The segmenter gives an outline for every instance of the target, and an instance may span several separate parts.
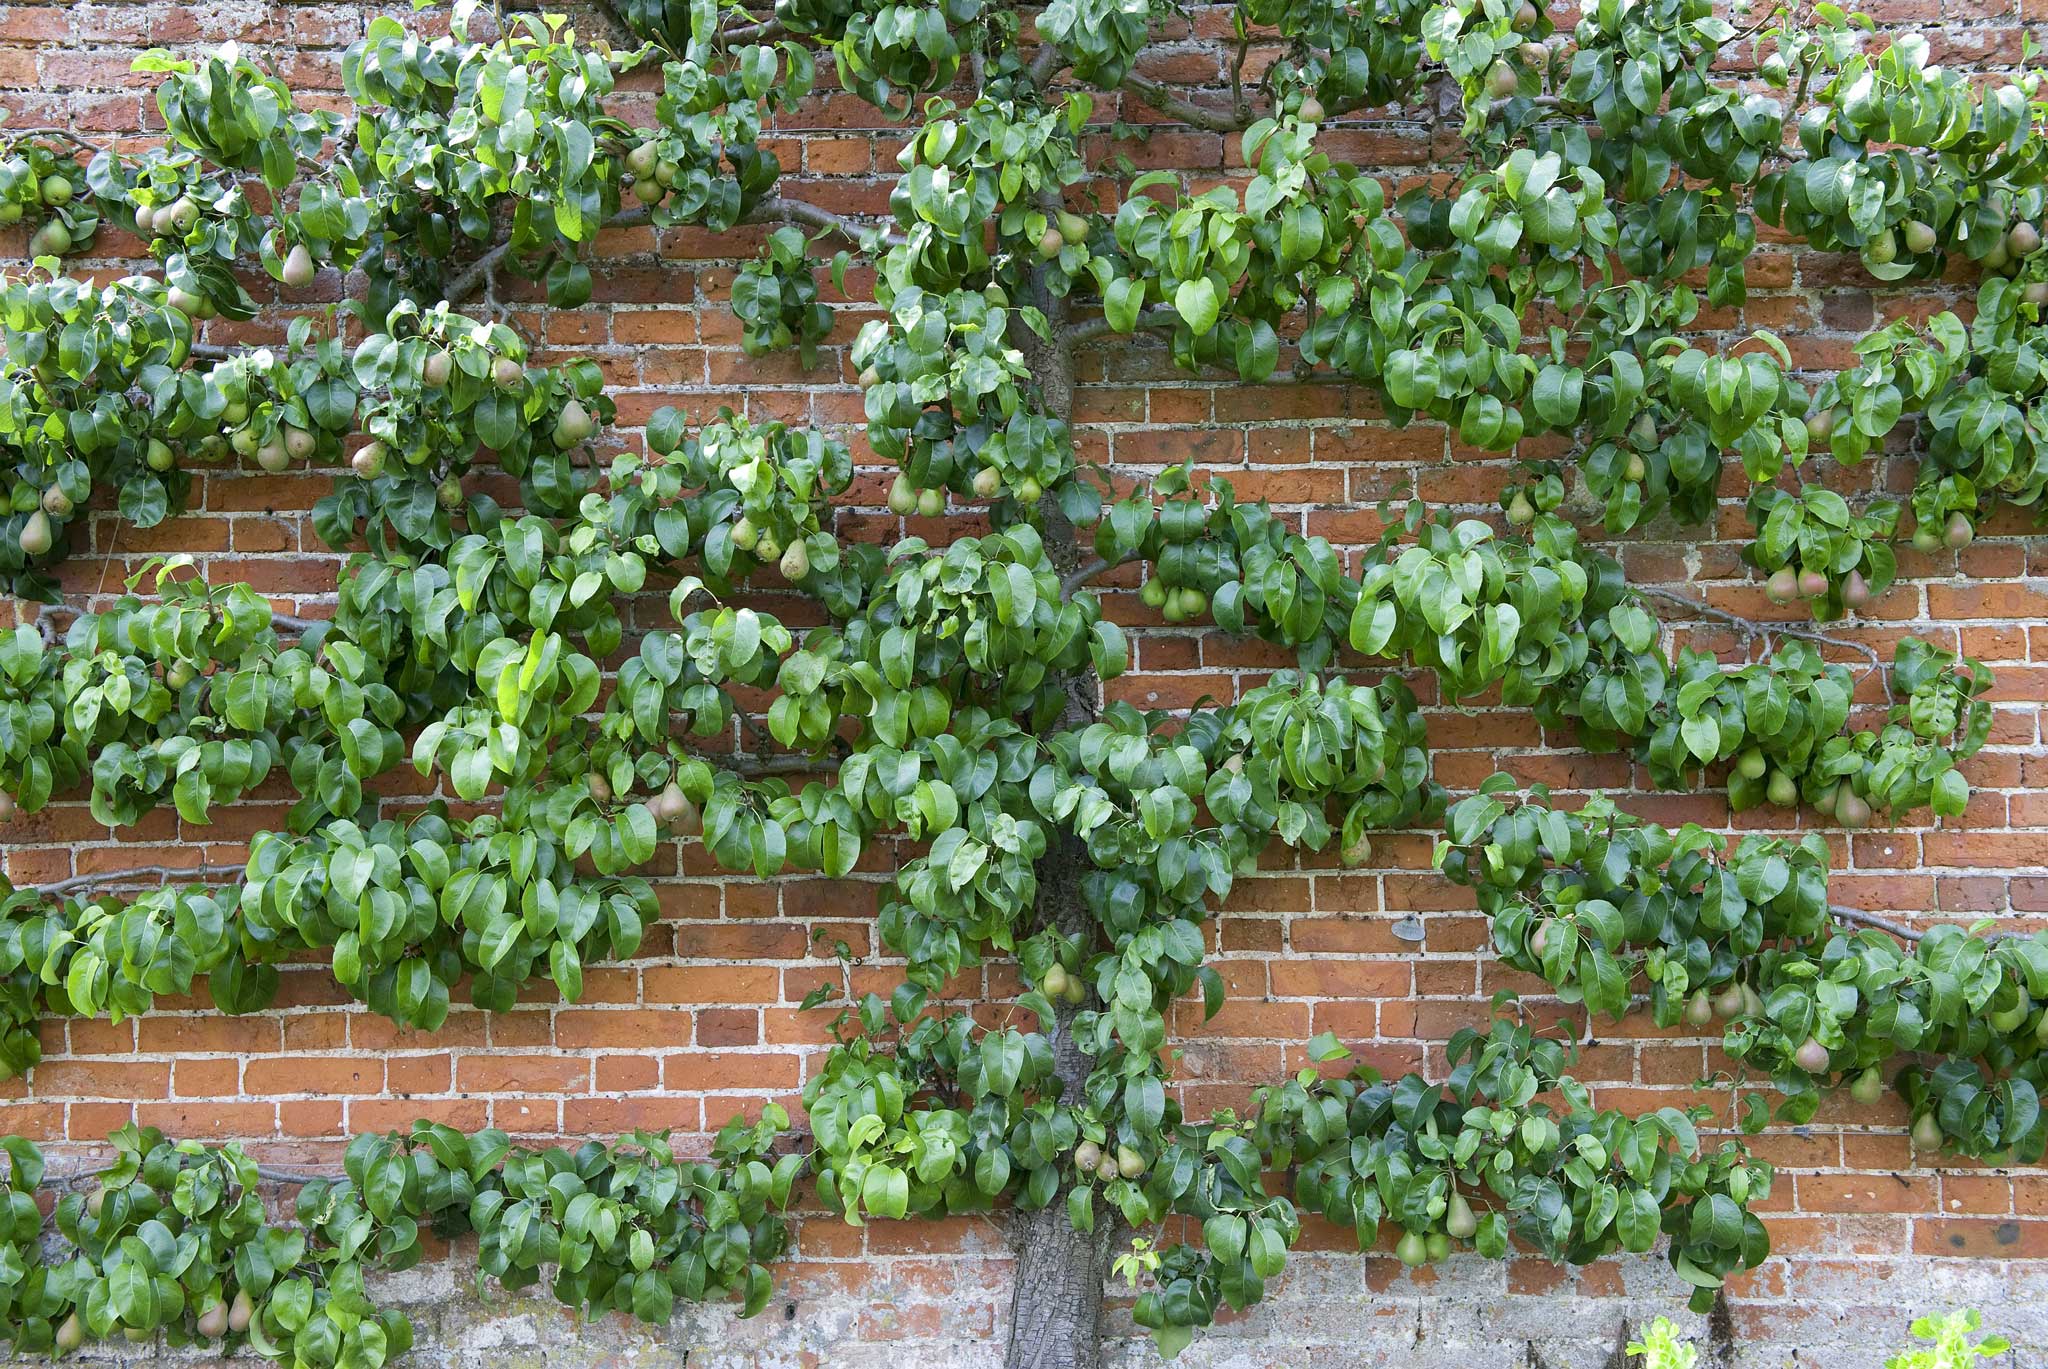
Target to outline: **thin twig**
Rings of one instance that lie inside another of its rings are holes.
[[[1875,915],[1858,910],[1830,904],[1829,911],[1837,919],[1879,929],[1908,942],[1918,942],[1923,938],[1924,933]]]
[[[17,129],[0,129],[0,139],[11,143],[38,137],[61,139],[87,152],[97,154],[102,148],[68,129],[50,126],[34,126]]]

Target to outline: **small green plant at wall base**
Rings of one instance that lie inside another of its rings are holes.
[[[1884,1362],[1884,1369],[1972,1369],[1979,1361],[1999,1357],[2014,1347],[2006,1336],[1993,1334],[1972,1341],[1982,1322],[1975,1308],[1916,1318],[1909,1331],[1915,1339],[1932,1343],[1890,1355]],[[1667,1318],[1658,1317],[1639,1340],[1626,1345],[1626,1353],[1641,1360],[1636,1369],[1694,1369],[1700,1352]]]
[[[1695,1369],[1699,1351],[1688,1341],[1681,1339],[1677,1327],[1665,1317],[1659,1317],[1649,1327],[1640,1341],[1632,1341],[1625,1347],[1628,1355],[1642,1358],[1638,1369]]]
[[[1916,1340],[1932,1342],[1930,1346],[1912,1348],[1886,1359],[1884,1369],[1972,1369],[1978,1361],[1995,1358],[2014,1348],[2007,1337],[1996,1333],[1972,1340],[1981,1325],[1981,1316],[1974,1308],[1916,1318],[1909,1331]]]

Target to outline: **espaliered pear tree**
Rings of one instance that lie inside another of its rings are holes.
[[[50,571],[96,497],[144,527],[180,507],[205,462],[336,471],[313,523],[346,561],[329,620],[285,618],[251,590],[153,562],[113,608],[0,636],[0,783],[7,817],[79,791],[114,828],[168,803],[193,824],[281,770],[301,798],[239,868],[121,898],[155,870],[11,890],[0,906],[0,1064],[33,1069],[41,1016],[135,1014],[203,979],[223,1011],[261,1011],[286,955],[328,951],[335,979],[379,1013],[430,1031],[459,991],[497,1011],[537,976],[575,1000],[586,965],[632,954],[656,903],[642,869],[672,840],[698,841],[728,870],[846,874],[877,840],[914,844],[879,898],[879,938],[903,969],[896,992],[843,1003],[796,1134],[777,1108],[693,1164],[652,1136],[540,1153],[438,1127],[356,1140],[344,1173],[307,1186],[292,1229],[266,1224],[247,1158],[124,1131],[114,1167],[56,1209],[64,1257],[40,1260],[42,1157],[18,1141],[0,1236],[0,1335],[39,1353],[109,1336],[232,1341],[302,1364],[381,1365],[412,1333],[365,1294],[362,1273],[417,1259],[419,1224],[479,1233],[482,1270],[515,1287],[550,1269],[566,1303],[666,1320],[677,1297],[766,1301],[797,1176],[851,1222],[1002,1208],[1018,1252],[1009,1364],[1093,1366],[1111,1264],[1139,1289],[1134,1314],[1168,1352],[1278,1274],[1308,1210],[1420,1262],[1519,1243],[1565,1261],[1663,1245],[1697,1303],[1764,1258],[1767,1168],[1672,1107],[1638,1119],[1594,1106],[1563,1045],[1505,1020],[1451,1041],[1446,1079],[1300,1076],[1261,1088],[1244,1114],[1187,1117],[1172,1092],[1169,1010],[1226,994],[1206,956],[1205,915],[1274,845],[1369,864],[1372,832],[1444,820],[1416,698],[1396,679],[1347,679],[1365,661],[1434,670],[1447,700],[1493,691],[1677,788],[1724,776],[1732,808],[1769,803],[1859,826],[1905,810],[1963,811],[1961,761],[1987,737],[1986,672],[1917,641],[1900,646],[1885,725],[1850,727],[1850,674],[1798,631],[1754,665],[1668,652],[1655,605],[1561,515],[1592,510],[1616,534],[1658,514],[1706,522],[1728,460],[1752,481],[1750,560],[1772,596],[1839,619],[1886,590],[1906,509],[1794,477],[1914,441],[1911,537],[1923,552],[1966,544],[1986,508],[2043,494],[2044,138],[2033,76],[1981,86],[1929,63],[1929,44],[1828,7],[1718,14],[1700,0],[1601,0],[1567,33],[1528,0],[1335,8],[1240,0],[1235,67],[1217,92],[1172,90],[1138,71],[1158,13],[1137,2],[786,0],[769,16],[703,0],[621,0],[626,41],[461,3],[445,38],[376,19],[343,63],[352,120],[307,109],[250,53],[144,57],[168,136],[132,157],[34,127],[4,133],[0,213],[33,226],[35,259],[0,282],[6,508],[0,563],[18,597],[58,601]],[[1867,1096],[1901,1053],[1920,1144],[2038,1158],[2048,942],[1885,932],[1830,907],[1816,841],[1743,844],[1505,797],[1506,781],[1450,807],[1443,873],[1476,889],[1503,958],[1595,1009],[1711,1023],[1801,1118],[1838,1081]],[[849,344],[871,450],[894,466],[893,514],[986,513],[986,535],[868,545],[834,533],[854,462],[839,437],[738,415],[662,412],[622,434],[594,363],[539,364],[491,304],[499,278],[540,279],[557,310],[588,303],[599,232],[622,223],[772,231],[731,292],[751,353],[832,339],[820,274],[869,267],[879,314]],[[1389,412],[1503,454],[1537,435],[1569,454],[1504,491],[1504,528],[1410,504],[1357,561],[1193,467],[1145,485],[1077,461],[1071,434],[1077,348],[1139,333],[1246,384],[1310,377],[1363,385]],[[1860,261],[1881,282],[1971,274],[1975,310],[1873,332],[1852,371],[1808,383],[1776,337],[1698,334],[1703,309],[1740,307],[1760,225]],[[1103,701],[1129,650],[1095,585],[1132,563],[1147,608],[1293,649],[1301,668],[1183,717]],[[848,219],[783,186],[772,122],[834,82],[903,124],[888,217]],[[1453,177],[1400,195],[1320,148],[1330,125],[1441,95],[1466,144]],[[1091,152],[1090,121],[1117,113],[1240,136],[1246,178],[1199,194]],[[329,269],[361,284],[337,310],[295,318],[273,346],[219,346],[210,321],[266,315],[235,272],[257,262],[290,294]],[[994,1026],[940,995],[957,973],[1014,959],[1026,990]],[[61,256],[132,228],[152,260],[128,278],[68,274]],[[379,804],[380,781],[409,764],[476,810]],[[747,592],[786,584],[822,608],[822,626],[789,627]],[[660,72],[651,125],[617,115],[625,70]],[[667,622],[630,630],[621,603],[666,598]]]

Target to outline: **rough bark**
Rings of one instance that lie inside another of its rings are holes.
[[[1109,1254],[1119,1228],[1114,1214],[1099,1211],[1093,1233],[1075,1231],[1062,1200],[1033,1213],[1016,1213],[1009,1231],[1016,1262],[1005,1369],[1097,1369],[1101,1362],[1100,1321]],[[1082,844],[1068,833],[1056,834],[1039,866],[1039,921],[1070,937],[1087,934],[1094,925],[1082,900],[1080,882],[1089,860]],[[1072,352],[1065,336],[1066,302],[1038,288],[1032,302],[1045,312],[1053,334],[1050,343],[1019,324],[1015,335],[1029,362],[1046,413],[1070,422],[1073,404]],[[1078,1102],[1091,1064],[1070,1030],[1078,1008],[1058,1002],[1050,1042],[1066,1102]],[[1071,576],[1090,556],[1050,493],[1040,506],[1047,553],[1062,577]],[[1068,700],[1060,726],[1085,726],[1099,711],[1099,682],[1091,670],[1081,670],[1060,679]]]

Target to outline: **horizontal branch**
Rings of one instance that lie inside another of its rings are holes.
[[[1163,83],[1131,72],[1123,79],[1122,88],[1136,95],[1149,107],[1167,114],[1193,127],[1220,133],[1240,132],[1253,122],[1253,110],[1248,102],[1241,102],[1229,113],[1215,111],[1176,94]]]
[[[806,202],[781,196],[772,196],[757,203],[743,221],[752,223],[789,222],[825,231],[836,232],[858,245],[864,245],[872,237],[878,236],[883,243],[894,246],[903,242],[902,236],[877,224],[871,225]]]
[[[317,1181],[341,1181],[347,1176],[340,1172],[308,1172],[280,1169],[258,1164],[256,1171],[259,1180],[280,1185],[301,1186]],[[114,1172],[114,1167],[53,1172],[46,1169],[39,1186],[47,1188],[65,1187],[86,1182]]]
[[[1113,562],[1098,556],[1078,566],[1061,580],[1062,600],[1070,599],[1076,592],[1107,572],[1129,562],[1129,558]]]
[[[21,887],[30,888],[40,894],[51,895],[67,893],[84,887],[128,884],[149,878],[162,882],[178,879],[203,879],[240,873],[246,867],[200,865],[188,867],[148,866],[76,875],[47,884]]]
[[[1070,346],[1093,340],[1116,332],[1105,316],[1097,316],[1070,325],[1062,332],[1062,341]],[[1162,304],[1148,307],[1140,312],[1131,332],[1170,330],[1180,322],[1178,311],[1171,306]]]
[[[1658,587],[1635,586],[1636,593],[1684,608],[1696,616],[1737,628],[1749,636],[1778,635],[1834,646],[1862,654],[1870,660],[1873,669],[1881,670],[1881,658],[1876,649],[1869,644],[1794,625],[1762,622],[1714,607],[1696,598]]]
[[[1027,68],[1025,74],[1032,87],[1041,92],[1046,90],[1055,76],[1069,64],[1067,53],[1056,44],[1046,42],[1041,44]]]
[[[773,755],[737,754],[728,758],[704,757],[706,761],[721,765],[744,777],[763,777],[796,774],[817,773],[828,763],[811,757],[799,755]]]

